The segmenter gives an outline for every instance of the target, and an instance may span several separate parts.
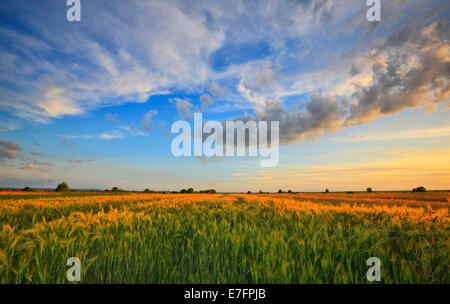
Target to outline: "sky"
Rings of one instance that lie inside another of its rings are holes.
[[[276,191],[280,189],[298,191],[356,191],[371,187],[375,190],[402,190],[424,185],[428,189],[450,189],[450,4],[444,0],[381,0],[381,22],[369,22],[366,17],[368,7],[365,0],[286,0],[256,1],[248,0],[210,1],[178,0],[156,1],[81,0],[81,22],[69,22],[66,17],[68,7],[65,0],[2,0],[0,4],[0,187],[26,187],[53,188],[64,180],[74,189],[109,189],[115,186],[130,190],[178,190],[189,187],[222,191]],[[261,168],[259,157],[175,157],[171,152],[171,125],[180,119],[191,122],[195,112],[202,113],[204,120],[280,121],[280,154],[278,167]]]

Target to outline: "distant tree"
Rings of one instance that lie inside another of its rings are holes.
[[[30,192],[35,191],[35,190],[27,186],[28,187],[24,187],[23,190],[23,191]]]
[[[246,193],[250,194],[253,192],[249,191]]]
[[[421,186],[416,188],[415,188],[411,191],[416,192],[425,192],[427,191],[425,187]]]
[[[292,190],[288,190],[288,193],[293,193]]]
[[[187,193],[187,190],[186,189],[182,189],[180,192],[180,193],[184,193],[182,194]]]
[[[151,190],[150,189],[146,189],[142,192],[147,193],[151,193]]]
[[[59,192],[63,192],[71,190],[69,188],[69,187],[66,182],[64,182],[60,183],[56,188],[55,191]]]
[[[192,188],[188,188],[187,191],[187,193],[194,193],[194,189]]]
[[[206,190],[201,190],[197,192],[207,194],[213,193],[215,193],[217,192],[213,189],[208,189]]]
[[[278,193],[283,193],[283,191],[284,190],[280,189],[279,188]]]
[[[372,193],[373,191],[374,190],[370,187],[369,187],[366,189],[368,193]]]
[[[113,187],[111,191],[116,192],[120,191],[119,190],[119,188],[117,187]]]
[[[330,192],[329,189],[325,189],[325,193],[329,193]]]
[[[259,193],[262,194],[264,192],[261,190],[259,190]]]

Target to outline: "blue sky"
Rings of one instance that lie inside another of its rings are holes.
[[[127,189],[177,190],[191,186],[197,189],[214,188],[221,191],[275,191],[280,188],[300,191],[343,190],[362,190],[369,186],[379,190],[409,189],[421,185],[431,189],[450,189],[449,37],[449,6],[447,1],[381,0],[381,22],[375,23],[366,21],[366,0],[192,1],[126,1],[81,0],[81,22],[67,22],[65,1],[3,0],[0,5],[0,187],[55,187],[58,182],[65,181],[73,188],[109,188],[117,186]],[[251,115],[256,120],[280,120],[280,165],[275,168],[260,168],[258,158],[204,159],[172,156],[170,149],[172,123],[180,119],[191,119],[193,112],[202,112],[205,120],[222,120]]]

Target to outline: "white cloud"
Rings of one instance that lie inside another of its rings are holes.
[[[315,38],[321,48],[325,44],[324,33],[333,38],[328,31],[347,26],[362,28],[363,33],[374,29],[366,26],[364,19],[354,17],[367,7],[362,0],[337,1],[331,0],[282,0],[270,2],[246,0],[192,2],[180,0],[156,1],[131,0],[106,6],[104,1],[91,1],[84,3],[83,22],[76,26],[61,18],[52,17],[61,14],[59,7],[50,4],[51,0],[43,0],[31,10],[16,10],[2,5],[6,13],[14,15],[34,29],[33,37],[19,30],[11,30],[0,27],[0,37],[5,43],[0,48],[0,81],[11,85],[1,86],[0,109],[14,115],[44,123],[66,115],[78,115],[97,108],[131,102],[146,102],[150,95],[183,91],[198,93],[207,89],[212,96],[229,100],[220,108],[227,109],[230,105],[241,110],[242,104],[250,102],[259,107],[270,99],[280,101],[283,97],[321,91],[327,95],[352,94],[353,85],[367,86],[372,79],[365,73],[348,78],[350,56],[344,57],[337,51],[322,52],[313,48]],[[218,71],[212,67],[211,60],[216,51],[231,44],[257,44],[261,42],[267,43],[272,53],[257,58],[244,58],[242,62],[229,64],[224,70]],[[175,103],[178,111],[183,117],[189,117],[194,106],[188,101],[181,99]],[[317,66],[292,70],[292,65],[300,65],[316,58]],[[203,103],[208,104],[209,99],[203,96]],[[331,66],[322,62],[334,62]],[[303,48],[291,47],[300,44]]]
[[[47,122],[52,118],[57,118],[67,115],[76,115],[106,105],[120,104],[126,102],[145,102],[151,94],[165,93],[172,87],[192,88],[207,81],[209,71],[207,57],[221,46],[224,35],[219,29],[213,30],[207,26],[205,16],[198,12],[187,12],[182,10],[179,3],[172,1],[165,2],[155,1],[150,2],[130,1],[125,4],[105,7],[102,3],[86,3],[82,19],[89,25],[77,27],[55,18],[49,22],[49,18],[40,19],[41,11],[37,11],[35,16],[22,16],[22,18],[29,18],[37,36],[41,37],[42,43],[30,36],[13,32],[4,34],[2,38],[10,39],[15,47],[8,49],[0,48],[0,52],[8,59],[0,68],[8,70],[8,74],[2,72],[1,79],[16,84],[17,90],[10,87],[4,88],[0,103],[0,107],[17,116],[41,122]],[[58,60],[49,59],[55,49],[59,50]],[[47,14],[57,13],[51,5]],[[24,51],[14,52],[14,48]]]
[[[272,84],[279,78],[279,71],[281,67],[279,65],[275,66],[269,61],[264,61],[264,62],[252,64],[247,71],[243,73],[239,84],[238,89],[247,99],[258,104],[263,104],[267,100],[275,97],[270,94],[273,92]]]
[[[105,140],[114,139],[121,139],[125,138],[125,136],[122,132],[118,131],[113,131],[111,132],[105,132],[99,135],[99,138],[102,139],[107,139]]]
[[[72,135],[63,135],[63,137],[70,139],[102,139],[106,140],[113,139],[122,139],[126,138],[126,135],[122,132],[118,130],[114,130],[112,131],[104,132],[100,134],[96,134]],[[61,140],[60,143],[69,147],[71,148],[75,147],[71,144],[70,144],[63,140]],[[122,126],[121,129],[128,130],[128,128]]]

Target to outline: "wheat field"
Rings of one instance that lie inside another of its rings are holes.
[[[366,284],[367,258],[378,257],[381,262],[382,283],[449,283],[449,193],[362,193],[248,194],[216,194],[68,193],[63,195],[50,192],[27,193],[2,191],[0,195],[0,283],[67,283],[66,262],[69,257],[78,257],[81,262],[81,283],[359,283]]]

